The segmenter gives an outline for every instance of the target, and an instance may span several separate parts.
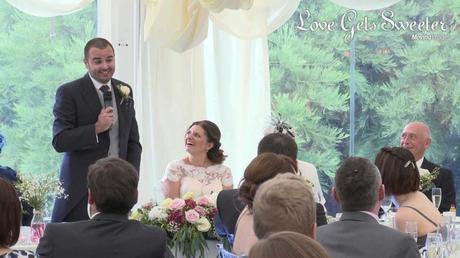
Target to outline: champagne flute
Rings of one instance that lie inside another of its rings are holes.
[[[405,233],[409,234],[415,241],[416,243],[417,241],[418,235],[418,231],[417,222],[415,221],[406,221],[405,224]]]
[[[434,203],[435,207],[439,209],[441,203],[442,197],[442,193],[441,188],[432,188],[432,202]]]

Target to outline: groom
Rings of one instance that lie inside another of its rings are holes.
[[[115,56],[113,47],[110,42],[102,38],[95,38],[88,41],[84,49],[84,63],[88,71],[83,77],[60,86],[57,90],[53,112],[55,117],[53,127],[53,146],[57,152],[64,152],[60,173],[60,179],[68,196],[66,199],[56,199],[52,216],[52,222],[68,222],[88,219],[87,204],[88,200],[87,191],[87,173],[89,165],[102,158],[109,157],[118,157],[128,161],[139,171],[141,153],[142,149],[139,140],[139,135],[131,89],[127,84],[112,78],[115,70]]]

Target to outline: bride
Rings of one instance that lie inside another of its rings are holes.
[[[166,198],[179,198],[188,192],[193,192],[195,198],[204,195],[215,195],[223,189],[233,189],[233,179],[230,169],[222,164],[226,157],[220,148],[221,144],[220,142],[221,134],[219,129],[216,124],[207,120],[193,122],[185,133],[185,149],[188,155],[181,159],[170,162],[167,166],[163,180],[163,193]]]

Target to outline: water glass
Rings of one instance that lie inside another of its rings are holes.
[[[32,244],[31,239],[31,230],[29,226],[21,226],[20,231],[19,238],[17,244],[18,245],[28,245]]]
[[[418,231],[417,222],[415,221],[406,221],[405,224],[405,233],[409,234],[415,241],[416,243],[417,241],[418,235]]]
[[[439,209],[440,204],[441,204],[442,197],[442,193],[441,188],[432,188],[432,202],[434,203],[435,207]]]
[[[429,233],[427,234],[426,243],[426,258],[441,258],[443,257],[442,244],[442,237],[440,233]]]

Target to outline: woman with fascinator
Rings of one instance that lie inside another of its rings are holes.
[[[417,222],[417,229],[418,233],[417,242],[419,248],[424,246],[427,234],[431,232],[435,232],[443,224],[443,219],[437,208],[433,204],[419,189],[420,177],[414,156],[409,150],[401,147],[383,147],[378,153],[375,159],[375,164],[378,168],[381,174],[382,179],[382,183],[385,187],[385,195],[392,196],[395,206],[399,208],[395,215],[396,226],[398,230],[405,232],[405,224],[408,220]]]
[[[297,165],[299,174],[309,180],[313,185],[313,187],[315,202],[322,204],[324,208],[324,206],[326,201],[323,194],[316,167],[312,164],[301,160],[297,160]],[[293,127],[286,122],[282,120],[280,113],[276,118],[273,119],[271,127],[267,129],[264,133],[266,135],[273,133],[281,133],[287,135],[291,137],[295,140],[296,135]]]
[[[177,198],[181,197],[188,192],[193,192],[195,198],[204,195],[215,195],[223,189],[233,189],[233,179],[230,169],[222,164],[226,157],[223,152],[220,141],[221,135],[220,131],[217,125],[210,121],[206,120],[194,122],[190,125],[185,134],[184,140],[185,148],[187,154],[184,158],[170,162],[167,166],[163,180],[163,191],[165,198]]]

